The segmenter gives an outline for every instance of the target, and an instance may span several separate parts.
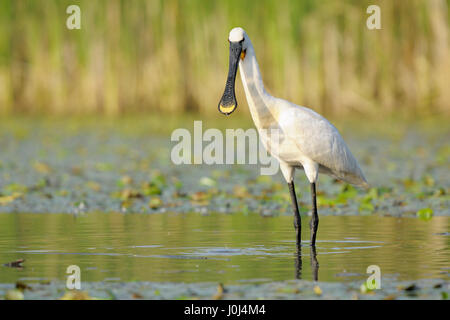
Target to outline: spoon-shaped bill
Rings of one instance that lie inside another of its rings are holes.
[[[229,70],[225,88],[223,95],[219,103],[218,108],[221,113],[228,115],[232,113],[237,107],[237,103],[235,95],[235,81],[238,67],[239,59],[241,54],[242,48],[242,42],[230,42]]]

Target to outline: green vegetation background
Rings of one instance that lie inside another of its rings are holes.
[[[99,114],[116,115],[125,113],[160,112],[175,114],[190,112],[205,114],[217,112],[217,104],[224,86],[228,64],[228,31],[235,26],[243,26],[252,39],[267,88],[273,94],[312,108],[326,115],[360,115],[391,114],[448,116],[450,109],[450,79],[449,0],[416,0],[380,1],[350,0],[338,1],[286,0],[230,1],[202,0],[95,0],[68,1],[64,0],[1,0],[0,5],[0,114]],[[66,9],[71,3],[81,6],[81,30],[67,30],[66,25]],[[381,7],[382,30],[366,29],[367,8],[372,3]],[[243,91],[238,79],[238,98],[241,106],[245,106]]]

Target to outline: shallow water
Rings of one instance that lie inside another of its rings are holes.
[[[378,290],[374,297],[385,298],[392,294],[404,296],[405,292],[397,289],[404,279],[427,289],[417,296],[440,298],[440,287],[448,291],[450,260],[450,165],[449,130],[445,121],[418,125],[405,123],[337,124],[372,186],[369,191],[358,190],[321,174],[318,184],[318,199],[320,222],[316,254],[310,250],[307,212],[311,209],[309,186],[302,172],[297,172],[295,179],[298,199],[303,219],[303,246],[300,255],[296,253],[291,202],[286,184],[279,172],[273,176],[260,176],[259,165],[173,165],[169,157],[174,144],[169,137],[173,129],[182,127],[193,131],[193,119],[183,119],[175,124],[164,123],[165,131],[158,133],[154,130],[155,121],[128,119],[112,122],[105,121],[27,120],[2,119],[0,126],[0,298],[20,280],[33,287],[25,292],[25,298],[58,298],[64,294],[67,266],[78,265],[81,269],[82,286],[93,295],[108,298],[113,290],[117,298],[133,298],[136,292],[149,299],[191,297],[211,297],[217,292],[217,283],[222,282],[232,294],[227,298],[299,298],[295,293],[298,288],[300,297],[316,296],[313,287],[317,278],[326,298],[350,298],[359,293],[368,266],[377,265],[381,268],[383,290]],[[205,121],[205,127],[232,128],[228,119],[215,122]],[[2,265],[24,258],[23,268],[13,268]],[[285,290],[292,282],[300,286],[289,294]],[[252,123],[234,126],[251,129]],[[289,281],[298,278],[306,281]]]
[[[295,253],[293,218],[288,216],[264,217],[254,214],[213,214],[209,215],[168,213],[150,215],[146,214],[92,213],[81,215],[57,214],[6,214],[0,214],[0,264],[6,263],[22,258],[26,260],[22,268],[0,267],[0,283],[11,283],[18,281],[36,282],[66,279],[66,270],[69,265],[78,265],[81,269],[81,281],[112,281],[202,282],[209,281],[231,283],[262,282],[295,279],[315,280],[315,269],[308,240],[309,234],[307,219],[303,218],[303,242],[300,259]],[[414,280],[429,278],[449,279],[450,265],[449,217],[435,217],[429,221],[412,218],[369,216],[322,216],[320,220],[316,257],[319,266],[317,276],[319,281],[346,282],[367,278],[366,270],[369,265],[379,265],[383,279]]]

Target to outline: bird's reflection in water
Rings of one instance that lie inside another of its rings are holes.
[[[317,258],[316,247],[314,246],[310,246],[310,261],[313,279],[314,281],[318,281],[318,274],[319,264]],[[300,245],[296,245],[295,260],[295,278],[297,279],[301,279],[302,277],[302,249]]]
[[[296,246],[295,259],[295,278],[297,279],[301,279],[302,265],[301,250],[301,246],[299,245]]]
[[[316,248],[315,246],[311,246],[310,249],[310,260],[312,272],[313,277],[314,281],[318,281],[318,274],[319,264],[317,259]]]

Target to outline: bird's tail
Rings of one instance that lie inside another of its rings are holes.
[[[365,181],[361,183],[357,185],[357,186],[362,188],[366,191],[370,189],[371,185],[370,187],[369,183],[366,182],[368,181]]]
[[[346,173],[338,177],[339,178],[357,187],[359,187],[367,191],[371,186],[369,184],[363,174],[361,170],[358,174],[350,173]]]

